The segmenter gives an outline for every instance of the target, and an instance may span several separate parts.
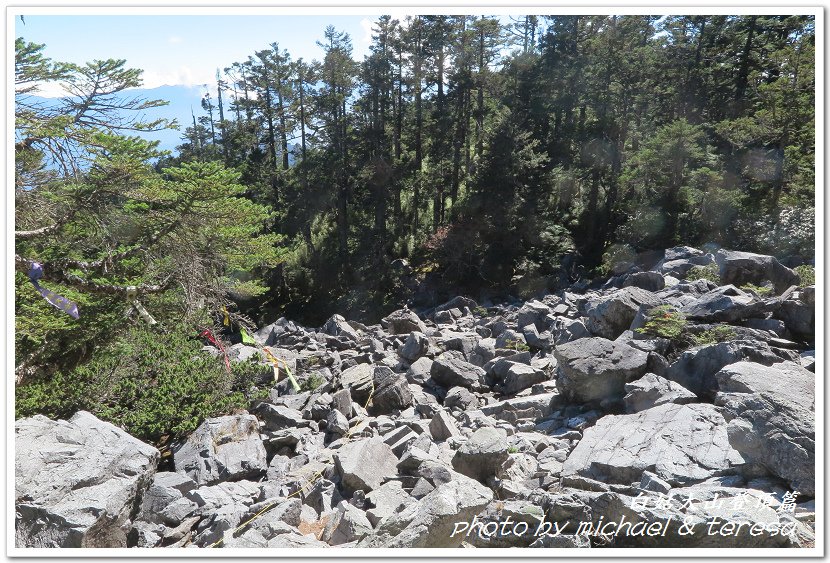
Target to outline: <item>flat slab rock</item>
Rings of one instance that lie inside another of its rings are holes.
[[[157,449],[142,442],[111,424],[100,420],[88,412],[80,411],[69,420],[53,420],[41,415],[15,421],[15,507],[16,511],[15,534],[17,547],[127,547],[127,534],[131,528],[130,515],[144,491],[152,483],[160,453]]]
[[[814,496],[815,492],[815,375],[796,364],[784,362],[768,366],[747,362],[738,362],[723,368],[716,375],[721,390],[716,399],[733,418],[729,421],[728,433],[731,444],[749,460],[759,463],[776,475],[790,482],[792,488],[802,495]]]
[[[662,405],[634,414],[605,416],[585,432],[582,439],[566,460],[563,467],[562,476],[580,476],[602,482],[629,485],[640,481],[644,471],[649,471],[672,485],[695,483],[729,471],[736,466],[744,463],[742,456],[730,446],[724,418],[712,404],[679,405],[671,403]]]

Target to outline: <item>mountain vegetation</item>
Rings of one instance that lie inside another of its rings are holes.
[[[397,20],[385,15],[375,21],[370,55],[355,61],[350,37],[330,26],[321,34],[322,60],[296,59],[276,41],[219,71],[199,115],[180,116],[185,128],[181,146],[170,155],[137,134],[170,126],[170,122],[142,120],[143,111],[165,102],[129,97],[142,75],[122,60],[97,60],[80,66],[47,59],[41,46],[18,37],[15,47],[15,362],[17,379],[27,398],[25,415],[45,409],[34,385],[82,378],[111,404],[96,414],[114,411],[131,392],[122,379],[106,393],[107,374],[146,368],[147,350],[131,344],[138,331],[148,346],[194,338],[206,327],[221,329],[223,306],[234,324],[252,329],[283,315],[317,325],[335,312],[370,323],[403,304],[432,305],[458,294],[492,297],[511,294],[524,298],[602,272],[643,252],[679,245],[712,245],[810,259],[814,254],[815,138],[815,21],[811,16],[742,15],[646,16],[524,16],[505,23],[488,16],[423,15]],[[77,321],[43,301],[27,276],[33,261],[43,265],[43,285],[79,305]],[[245,394],[244,377],[218,367],[210,377],[184,378],[184,387],[209,385]],[[68,95],[57,105],[37,102],[37,86],[49,80],[66,84]],[[202,367],[203,360],[176,353],[176,373]],[[204,409],[190,409],[170,423],[178,428],[206,414]],[[63,399],[49,414],[64,415],[78,405]],[[176,386],[162,366],[159,381]]]

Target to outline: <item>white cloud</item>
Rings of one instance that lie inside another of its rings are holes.
[[[374,23],[374,21],[368,18],[364,18],[360,21],[360,25],[364,32],[364,36],[361,38],[361,42],[367,45],[371,44],[372,36],[372,30]]]
[[[37,90],[29,93],[29,95],[47,98],[59,98],[67,95],[66,89],[65,91],[58,82],[47,82],[45,83],[39,83]]]
[[[175,85],[198,86],[205,84],[213,84],[215,81],[215,73],[201,69],[195,71],[189,66],[183,65],[173,69],[167,69],[158,71],[154,70],[146,70],[143,74],[143,87],[148,88],[153,88],[164,85]]]
[[[373,32],[373,28],[379,17],[364,18],[360,21],[360,25],[364,33],[363,37],[360,39],[361,43],[367,46],[371,44]],[[395,11],[389,11],[384,14],[390,15],[392,19],[397,19],[402,28],[407,28],[409,24],[406,20],[407,12]]]
[[[170,36],[168,39],[168,43],[171,44],[179,44],[183,42],[183,38],[179,36]]]

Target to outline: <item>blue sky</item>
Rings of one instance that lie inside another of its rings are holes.
[[[273,41],[288,50],[293,58],[320,59],[324,53],[315,41],[322,40],[325,27],[330,24],[351,35],[355,58],[360,61],[368,51],[371,25],[378,17],[374,15],[318,15],[308,16],[292,15],[180,15],[24,15],[25,24],[16,18],[16,36],[22,36],[28,41],[46,44],[45,54],[53,59],[68,62],[83,63],[93,59],[126,58],[128,67],[144,69],[145,87],[152,88],[163,85],[198,85],[214,81],[216,68],[222,69],[234,62],[244,61],[257,50],[266,49]]]

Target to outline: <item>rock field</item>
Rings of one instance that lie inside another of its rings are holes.
[[[316,389],[296,393],[282,376],[276,385],[270,365],[263,359],[262,385],[270,387],[270,398],[251,406],[251,411],[210,419],[172,448],[171,471],[159,471],[160,451],[84,411],[63,422],[39,416],[15,421],[16,546],[20,547],[316,547],[811,547],[815,537],[815,287],[800,287],[797,274],[771,257],[731,251],[713,253],[677,246],[647,272],[635,266],[599,285],[582,284],[524,302],[480,303],[462,296],[429,311],[395,310],[377,325],[367,326],[334,315],[318,330],[282,318],[256,332],[255,339],[287,363],[300,381],[323,381]],[[732,327],[722,341],[683,343],[642,331],[653,308],[667,306],[684,314],[687,334],[711,334],[713,326]],[[723,285],[686,277],[692,266],[716,265]],[[256,347],[237,344],[227,350],[233,362],[259,354]],[[768,295],[742,288],[749,283],[770,285]]]

